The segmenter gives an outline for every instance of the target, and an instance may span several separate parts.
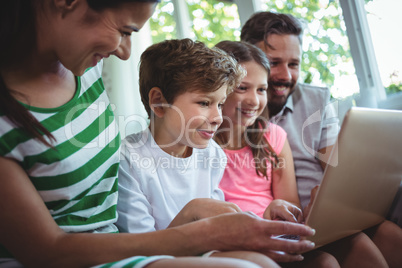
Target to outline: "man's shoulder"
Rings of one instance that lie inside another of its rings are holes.
[[[298,83],[296,86],[299,91],[303,94],[314,95],[321,95],[328,96],[330,95],[330,91],[328,87],[325,87],[308,84],[302,83]]]
[[[293,102],[295,106],[300,105],[302,104],[303,106],[307,104],[310,106],[319,106],[326,105],[330,100],[331,94],[328,88],[326,87],[322,87],[313,85],[305,84],[300,83],[296,85],[296,88],[292,98],[293,98]]]

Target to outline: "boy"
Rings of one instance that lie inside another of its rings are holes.
[[[118,220],[117,225],[122,232],[149,232],[177,226],[197,220],[230,212],[241,212],[237,206],[224,200],[224,194],[218,187],[226,165],[226,156],[222,149],[211,139],[222,122],[222,106],[228,93],[239,84],[245,75],[244,69],[227,53],[217,48],[210,49],[201,42],[194,42],[189,39],[169,40],[150,46],[141,56],[140,69],[140,88],[141,98],[150,119],[150,127],[139,133],[127,136],[122,144],[119,178]],[[209,251],[202,256],[227,257],[248,260],[264,268],[280,266],[264,254],[248,251],[227,251],[223,252]],[[176,252],[181,256],[189,254],[185,252]],[[301,260],[302,256],[298,254],[295,260]],[[272,252],[267,250],[266,254],[272,257]],[[205,235],[214,236],[213,232]],[[268,234],[264,239],[271,239]],[[183,232],[184,236],[189,235]]]
[[[231,56],[218,49],[211,49],[200,42],[194,42],[189,39],[169,40],[151,46],[141,55],[140,72],[140,87],[141,99],[150,118],[149,128],[139,133],[130,135],[123,141],[122,146],[119,176],[119,199],[117,207],[119,215],[117,224],[121,232],[146,232],[163,229],[193,220],[203,213],[202,217],[214,212],[201,211],[200,206],[212,206],[210,198],[223,201],[225,196],[218,186],[226,164],[225,154],[212,139],[222,120],[221,109],[227,95],[240,81],[244,75],[244,71]],[[185,217],[178,216],[171,225],[171,222],[187,203]],[[229,211],[240,211],[234,204],[225,204]],[[194,217],[191,212],[198,214]],[[197,206],[197,211],[192,207]]]

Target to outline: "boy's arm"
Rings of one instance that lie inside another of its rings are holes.
[[[116,224],[121,232],[138,233],[155,231],[155,220],[152,214],[152,207],[148,200],[142,191],[140,184],[141,180],[140,179],[135,171],[134,165],[131,165],[128,159],[122,158],[119,168],[118,185],[118,198],[117,207],[118,219]]]

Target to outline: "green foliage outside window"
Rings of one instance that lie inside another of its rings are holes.
[[[312,0],[308,1],[294,0],[265,0],[264,5],[264,10],[276,12],[289,13],[303,20],[307,24],[303,44],[303,54],[301,70],[301,78],[304,82],[325,85],[332,89],[336,77],[353,74],[354,69],[344,22],[342,16],[342,11],[338,0]],[[240,33],[241,27],[236,5],[229,1],[207,0],[187,0],[188,8],[193,31],[192,39],[202,41],[211,47],[222,40],[231,40],[236,41],[240,40]],[[158,42],[167,39],[177,38],[176,25],[173,14],[174,8],[171,0],[162,0],[150,21],[152,32],[153,42]],[[386,92],[402,91],[402,85],[391,85]],[[373,0],[364,0],[368,2]]]

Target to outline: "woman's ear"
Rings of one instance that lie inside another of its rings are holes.
[[[162,93],[161,89],[157,87],[153,87],[150,91],[148,95],[149,99],[149,105],[154,114],[158,117],[163,117],[163,116],[165,113],[165,108],[168,107],[168,104]]]
[[[54,6],[61,11],[62,11],[63,14],[68,11],[70,11],[76,8],[76,6],[83,0],[53,0]]]

